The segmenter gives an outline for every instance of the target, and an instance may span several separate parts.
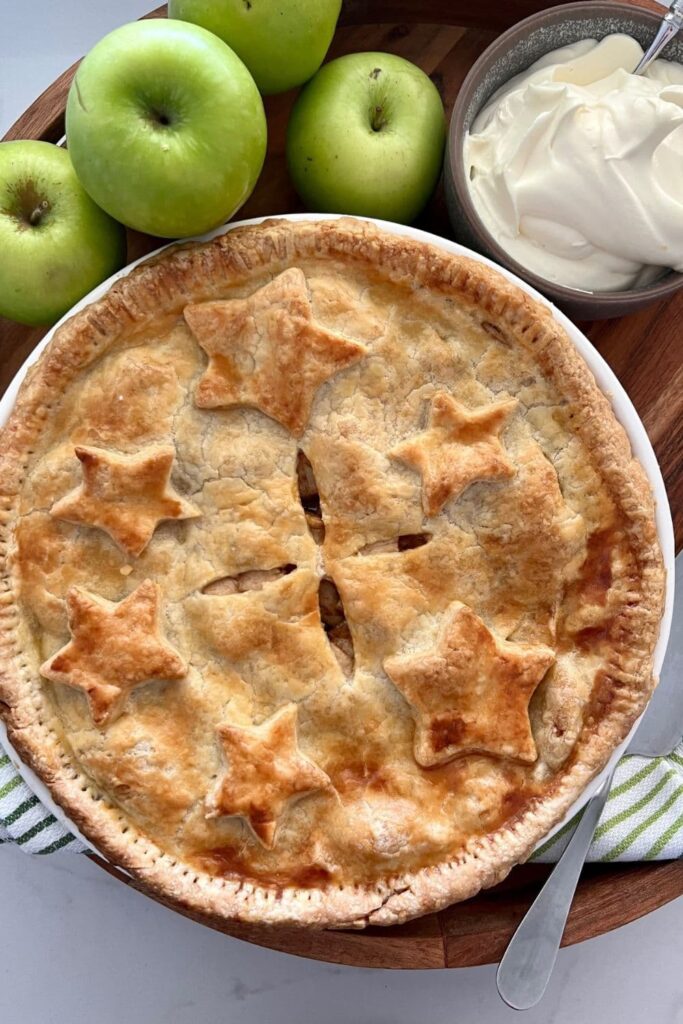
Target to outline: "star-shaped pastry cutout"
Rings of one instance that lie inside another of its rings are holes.
[[[245,299],[208,302],[185,307],[184,315],[191,332],[209,357],[208,366],[196,389],[195,402],[201,408],[240,406],[256,407],[299,436],[306,426],[317,389],[329,378],[367,354],[365,346],[334,333],[315,323],[305,277],[300,269],[290,268]]]
[[[136,687],[151,681],[182,679],[188,670],[181,655],[162,638],[159,627],[159,589],[152,581],[146,580],[121,602],[113,604],[75,587],[68,590],[66,602],[71,641],[41,666],[41,674],[49,680],[82,690],[86,695],[94,723],[101,725],[112,719],[121,708],[129,692]]]
[[[445,392],[437,392],[432,401],[427,430],[394,447],[389,453],[390,457],[402,461],[422,474],[422,501],[425,514],[435,516],[448,500],[459,496],[473,482],[513,477],[515,471],[499,439],[499,435],[517,406],[516,400],[506,400],[471,410],[462,405]]]
[[[313,792],[331,787],[330,778],[298,749],[296,729],[297,704],[287,704],[259,726],[246,727],[224,724],[218,727],[217,734],[226,762],[226,769],[207,799],[207,817],[240,816],[246,818],[255,834],[265,847],[272,848],[279,822],[291,802]]]
[[[386,673],[411,706],[416,723],[414,754],[416,760],[423,768],[443,764],[459,755],[481,753],[533,764],[537,753],[530,727],[528,705],[534,691],[555,659],[554,652],[546,646],[499,641],[469,607],[460,606],[450,618],[434,650],[430,652],[390,657],[383,662]]]
[[[54,504],[51,509],[52,516],[75,523],[99,528],[105,531],[126,554],[137,557],[145,549],[159,523],[164,520],[194,518],[201,514],[197,508],[174,491],[169,482],[175,453],[172,446],[150,446],[133,455],[124,455],[88,446],[77,446],[74,453],[81,463],[83,479],[81,485]]]

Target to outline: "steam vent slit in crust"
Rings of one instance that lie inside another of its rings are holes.
[[[11,740],[79,827],[111,858],[171,902],[214,917],[310,926],[392,924],[468,897],[505,876],[565,812],[629,729],[649,698],[664,579],[649,486],[605,397],[552,314],[486,266],[349,219],[318,222],[273,221],[232,231],[209,243],[182,247],[138,268],[61,327],[23,386],[0,445],[3,602],[0,606],[0,697]]]

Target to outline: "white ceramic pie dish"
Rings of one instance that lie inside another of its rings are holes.
[[[556,319],[565,330],[591,370],[599,386],[611,402],[615,414],[627,433],[634,453],[641,463],[648,477],[656,502],[656,523],[667,575],[665,606],[654,656],[654,672],[657,677],[662,667],[670,630],[673,607],[675,547],[672,519],[662,475],[646,431],[630,399],[609,366],[588,340],[570,320],[530,286],[492,261],[458,244],[418,229],[367,218],[386,231],[438,246],[449,252],[465,256],[490,266],[502,274],[528,294],[551,308]],[[149,254],[129,265],[100,285],[81,300],[52,328],[27,359],[0,401],[0,427],[7,421],[21,383],[28,369],[46,346],[61,323],[92,302],[102,297],[115,280],[128,274],[134,267],[148,259]],[[53,800],[47,787],[18,757],[8,742],[4,724],[0,719],[0,738],[27,784],[58,820],[87,846],[96,849],[70,821],[65,813]],[[586,802],[597,789],[626,748],[630,736],[615,751],[605,768],[586,788],[561,821],[539,842],[539,846],[562,827]],[[225,225],[195,240],[205,241],[238,227],[258,223],[267,218],[255,218]],[[335,215],[309,214],[286,215],[289,220],[311,220],[332,219]],[[156,255],[170,246],[164,246],[149,255]]]

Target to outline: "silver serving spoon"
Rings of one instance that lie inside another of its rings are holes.
[[[683,26],[683,0],[672,0],[667,13],[664,17],[653,41],[634,70],[634,74],[639,75],[643,74],[649,66],[659,55],[664,48],[676,35]]]
[[[541,999],[550,979],[579,877],[598,822],[609,793],[613,772],[587,803],[582,818],[562,856],[513,936],[500,963],[497,975],[497,985],[500,996],[512,1008],[520,1010],[532,1007]],[[674,639],[683,618],[683,553],[676,559],[675,614],[671,637],[673,641],[662,672],[661,678],[642,721],[629,745],[627,753],[653,757],[668,754],[678,744],[683,733],[683,651]]]

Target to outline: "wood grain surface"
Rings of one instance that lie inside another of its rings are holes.
[[[495,962],[550,869],[537,864],[516,868],[502,885],[444,911],[395,928],[321,932],[262,928],[202,918],[202,923],[253,943],[315,959],[361,966],[397,968],[458,967]],[[468,68],[499,31],[547,5],[531,0],[386,0],[346,0],[330,57],[359,50],[391,51],[416,62],[433,78],[441,93],[448,113]],[[673,512],[678,551],[683,542],[683,295],[624,319],[580,325],[620,378],[645,423],[661,464]],[[564,945],[581,941],[631,921],[683,894],[683,862],[627,865],[589,866],[584,871],[564,937]],[[238,218],[298,211],[302,208],[287,178],[284,155],[285,128],[294,93],[266,99],[269,130],[268,154],[264,172],[252,197],[239,213]],[[6,139],[32,138],[58,142],[64,134],[64,105],[76,64],[35,101],[8,132]],[[0,394],[4,390],[45,330],[25,328],[0,318]],[[418,225],[449,238],[450,230],[442,195],[439,191]],[[130,231],[127,250],[131,260],[158,246],[160,241]],[[116,877],[144,893],[144,887],[96,856],[95,861]],[[163,16],[166,8],[160,8],[149,17]],[[640,6],[657,7],[647,0]]]

